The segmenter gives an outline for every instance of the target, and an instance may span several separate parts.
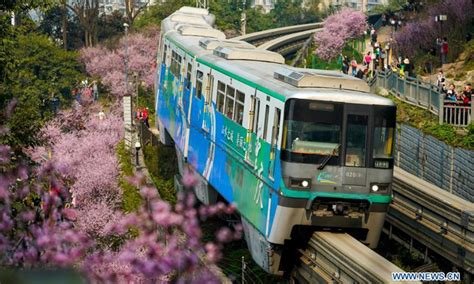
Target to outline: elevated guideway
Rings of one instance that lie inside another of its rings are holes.
[[[318,23],[314,23],[298,25],[284,27],[273,29],[266,30],[248,34],[239,36],[232,39],[245,41],[254,45],[258,46],[266,42],[276,38],[284,36],[309,30],[313,30],[322,27],[324,23],[320,22]]]
[[[313,36],[314,33],[323,29],[318,27],[317,29],[313,29],[295,33],[279,37],[264,43],[258,47],[258,48],[276,52],[279,53],[285,57],[298,51],[309,37]]]
[[[394,198],[389,210],[386,221],[390,224],[387,234],[392,237],[392,226],[406,233],[410,238],[410,247],[415,239],[426,247],[425,255],[432,251],[446,259],[457,267],[462,269],[470,274],[474,274],[474,204],[450,193],[411,174],[401,169],[396,167],[394,172],[393,189]]]
[[[301,251],[300,264],[293,272],[292,277],[301,283],[396,283],[392,281],[392,272],[404,272],[403,270],[382,257],[349,235],[348,234],[324,232],[315,232],[310,240],[306,249]],[[421,283],[419,282],[410,282],[413,283]]]

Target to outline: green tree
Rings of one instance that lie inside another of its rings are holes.
[[[134,21],[133,27],[137,29],[141,29],[146,26],[153,25],[160,25],[162,20],[170,15],[183,6],[195,6],[195,0],[175,0],[173,1],[161,1],[158,4],[151,6]]]
[[[82,27],[77,18],[71,13],[67,9],[67,25],[64,24],[64,8],[58,5],[52,7],[45,12],[39,25],[36,31],[47,35],[56,41],[63,41],[64,46],[64,38],[63,27],[66,26],[66,31],[67,35],[66,42],[66,50],[73,50],[78,49],[84,46],[84,31]]]
[[[80,66],[78,62],[76,53],[65,51],[44,35],[31,33],[27,34],[17,34],[7,40],[11,49],[9,54],[10,60],[6,67],[5,73],[0,88],[0,120],[6,121],[6,126],[11,130],[0,142],[5,143],[17,148],[35,145],[38,141],[37,134],[44,121],[51,117],[52,113],[50,107],[52,98],[58,98],[63,105],[71,103],[70,88],[81,78]],[[6,117],[5,108],[13,100],[17,100],[17,105],[10,117]],[[6,54],[0,53],[0,59]]]
[[[247,33],[250,33],[264,30],[271,29],[277,27],[277,24],[274,22],[272,17],[270,13],[265,13],[265,12],[262,7],[258,6],[255,7],[246,11],[247,15]]]
[[[124,29],[123,25],[125,20],[121,11],[115,10],[111,15],[107,15],[103,14],[99,19],[98,30],[98,36],[99,42],[108,41],[113,42],[115,41],[124,34]]]

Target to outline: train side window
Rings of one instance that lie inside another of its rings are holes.
[[[226,104],[225,111],[226,111],[225,114],[228,118],[233,120],[234,110],[235,91],[235,89],[231,87],[227,86],[226,91],[226,99],[225,106]]]
[[[167,65],[166,59],[168,46],[165,44],[164,45],[163,58],[162,62],[166,65]]]
[[[191,86],[192,68],[192,64],[190,63],[189,62],[187,66],[186,83],[186,89],[189,90],[190,90]]]
[[[181,68],[181,64],[182,58],[179,54],[174,51],[172,51],[172,59],[170,67],[171,73],[175,75],[177,77],[179,77],[180,72]]]
[[[202,95],[203,83],[203,72],[202,72],[198,70],[197,72],[196,81],[196,97],[199,99],[201,99]]]
[[[268,125],[269,111],[269,107],[270,106],[266,105],[265,110],[264,124],[263,135],[263,139],[266,140],[267,136]]]
[[[217,97],[216,101],[217,109],[219,112],[224,113],[224,107],[225,95],[225,91],[226,85],[219,81],[218,80]]]
[[[234,116],[234,121],[241,125],[243,124],[243,114],[245,102],[245,94],[237,90],[236,93],[235,107]]]

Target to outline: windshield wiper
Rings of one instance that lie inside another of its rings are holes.
[[[333,157],[335,151],[339,149],[338,148],[342,145],[340,144],[338,144],[335,148],[331,150],[331,151],[324,159],[322,163],[318,166],[318,170],[323,170],[324,168],[332,157]]]

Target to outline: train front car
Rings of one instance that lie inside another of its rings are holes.
[[[281,243],[282,239],[296,241],[308,229],[315,230],[335,230],[351,232],[364,243],[373,248],[377,245],[391,198],[391,186],[393,171],[393,149],[396,121],[396,108],[392,101],[369,93],[368,87],[365,82],[338,73],[319,71],[295,71],[290,72],[276,72],[274,77],[298,88],[287,95],[284,112],[283,133],[281,149],[281,160],[282,184],[280,188],[279,204],[275,213],[273,227],[281,229],[272,231],[267,240],[271,243]]]

